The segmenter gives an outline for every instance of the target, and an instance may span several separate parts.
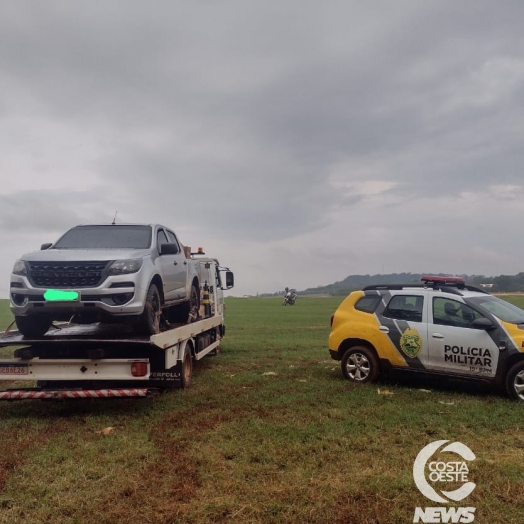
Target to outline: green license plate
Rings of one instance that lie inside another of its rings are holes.
[[[47,301],[61,302],[64,301],[78,301],[80,297],[79,292],[75,291],[69,291],[48,289],[44,294],[44,299]]]

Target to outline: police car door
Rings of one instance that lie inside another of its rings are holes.
[[[481,314],[464,303],[447,296],[434,296],[431,303],[428,323],[429,345],[429,363],[430,369],[449,373],[491,377],[495,376],[499,355],[499,348],[487,331],[483,329],[474,328],[472,324],[475,319],[482,318]]]
[[[422,289],[397,291],[390,299],[389,292],[382,292],[387,306],[378,317],[380,323],[379,330],[387,335],[408,366],[415,369],[426,369],[428,364],[427,313],[428,291]]]

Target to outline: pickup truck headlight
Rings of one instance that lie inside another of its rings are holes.
[[[27,271],[25,263],[23,260],[17,260],[14,265],[12,272],[13,274],[25,276],[27,275]]]
[[[138,259],[134,259],[120,260],[114,261],[111,265],[109,269],[109,275],[115,275],[128,274],[137,272],[141,268],[143,260],[142,258]]]

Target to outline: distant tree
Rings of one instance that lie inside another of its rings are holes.
[[[320,294],[336,296],[346,296],[352,291],[361,289],[367,285],[376,284],[403,284],[420,283],[422,274],[436,274],[432,272],[427,272],[423,273],[402,273],[366,275],[351,275],[342,280],[329,285],[310,288],[297,292],[301,295],[311,295]],[[483,275],[461,275],[467,283],[473,286],[479,287],[483,284],[493,284],[493,288],[489,289],[490,292],[524,292],[524,271],[513,276],[507,275],[502,275],[494,277],[487,277]],[[272,295],[281,295],[280,291]],[[447,276],[444,274],[438,274],[441,276]]]
[[[513,277],[505,275],[501,275],[493,279],[494,286],[498,292],[510,292],[514,290],[514,282]]]

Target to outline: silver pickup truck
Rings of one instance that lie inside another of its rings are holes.
[[[38,337],[44,335],[55,320],[81,323],[126,321],[132,323],[138,333],[149,335],[159,332],[161,319],[168,319],[174,322],[187,322],[192,311],[198,311],[200,303],[200,284],[193,260],[172,230],[162,225],[115,224],[111,225],[83,225],[72,228],[54,243],[41,245],[41,250],[25,254],[14,264],[10,285],[10,306],[20,332],[27,337]]]

